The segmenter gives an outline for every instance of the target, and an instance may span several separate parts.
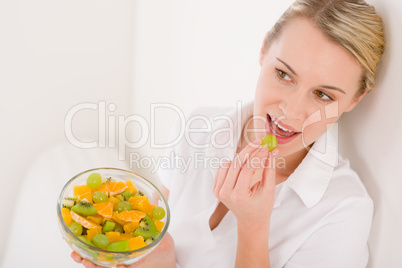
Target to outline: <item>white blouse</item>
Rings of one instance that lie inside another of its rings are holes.
[[[269,240],[269,253],[272,268],[353,268],[366,267],[368,260],[368,251],[367,242],[373,215],[373,203],[357,174],[350,168],[349,163],[339,155],[334,127],[317,140],[302,162],[286,181],[276,186],[274,207],[271,217]],[[241,111],[237,109],[225,110],[221,108],[204,108],[194,111],[187,119],[198,117],[187,126],[183,135],[183,126],[178,122],[171,135],[171,142],[182,136],[179,142],[166,151],[166,157],[172,158],[171,165],[160,166],[158,173],[162,183],[170,190],[169,203],[171,211],[171,220],[169,231],[174,240],[178,267],[184,268],[227,267],[234,267],[237,247],[237,228],[236,217],[229,211],[214,230],[210,231],[209,220],[219,202],[213,194],[214,178],[219,165],[219,160],[233,159],[244,123],[253,113],[253,103],[248,103]],[[203,129],[204,133],[193,133],[191,129]],[[258,229],[250,229],[249,232],[258,232]],[[231,123],[233,132],[229,130]]]

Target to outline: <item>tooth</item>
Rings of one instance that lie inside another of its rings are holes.
[[[281,129],[288,132],[294,132],[292,131],[287,129],[277,123],[275,124]]]

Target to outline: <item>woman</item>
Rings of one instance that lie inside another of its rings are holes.
[[[241,132],[236,135],[236,147],[212,146],[213,140],[219,145],[225,144],[227,136],[204,133],[195,136],[194,144],[212,144],[208,149],[191,148],[184,140],[168,150],[186,158],[201,153],[205,156],[232,159],[218,168],[197,166],[194,159],[189,170],[160,170],[159,175],[165,186],[163,190],[169,201],[172,213],[170,231],[156,251],[140,262],[129,267],[175,267],[176,263],[181,267],[327,267],[365,267],[368,260],[367,242],[373,211],[373,204],[360,180],[347,161],[341,158],[337,151],[337,141],[331,128],[344,112],[350,112],[374,86],[376,69],[384,50],[382,22],[373,7],[360,0],[298,0],[281,17],[265,38],[260,55],[261,70],[257,85],[254,102],[247,105],[242,111]],[[219,112],[209,109],[196,110],[192,115],[205,115],[212,123],[212,133],[228,126],[213,120]],[[261,139],[267,134],[275,135],[278,140],[277,149],[270,153],[261,144]],[[88,267],[96,267],[73,253],[72,258]],[[235,121],[235,111],[227,111],[227,115]],[[205,124],[193,124],[191,128],[205,128]]]

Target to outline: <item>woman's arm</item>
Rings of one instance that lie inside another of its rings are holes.
[[[238,242],[236,258],[236,268],[257,267],[270,267],[268,241],[270,222],[270,218],[273,208],[275,192],[275,169],[265,168],[272,158],[266,147],[260,148],[261,140],[257,140],[243,149],[232,162],[222,166],[218,171],[215,180],[214,193],[219,200],[228,207],[237,218],[238,232]],[[260,177],[257,183],[253,184],[253,178],[257,171]]]
[[[256,228],[249,228],[252,226],[258,226],[257,224],[238,223],[238,239],[236,259],[236,268],[259,267],[270,267],[269,251],[268,242],[269,230],[269,226],[260,225]]]

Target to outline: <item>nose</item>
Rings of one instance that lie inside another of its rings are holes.
[[[284,95],[279,105],[279,107],[286,118],[294,120],[303,120],[307,114],[309,109],[308,104],[308,102],[300,89],[297,89]]]

